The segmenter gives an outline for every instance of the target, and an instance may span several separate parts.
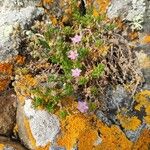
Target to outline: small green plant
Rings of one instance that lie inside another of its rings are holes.
[[[43,37],[38,40],[38,44],[42,46],[45,54],[44,57],[52,66],[58,66],[56,67],[52,67],[53,71],[49,73],[47,81],[47,86],[43,87],[37,87],[39,88],[33,91],[35,99],[34,103],[36,108],[41,105],[47,109],[47,110],[52,111],[56,108],[61,101],[60,100],[64,97],[72,96],[78,98],[79,97],[84,100],[89,100],[94,97],[98,95],[99,89],[96,94],[96,89],[100,86],[97,81],[101,80],[105,69],[105,65],[99,61],[98,63],[93,60],[94,54],[93,48],[97,47],[101,47],[104,43],[99,36],[100,32],[100,28],[96,25],[102,21],[104,17],[100,17],[94,18],[92,14],[92,9],[89,10],[85,15],[81,15],[77,8],[75,4],[73,8],[73,13],[72,26],[48,26],[46,32]],[[66,114],[65,112],[61,112],[61,116],[65,116]],[[90,87],[91,91],[86,90]],[[100,56],[95,56],[98,58]]]

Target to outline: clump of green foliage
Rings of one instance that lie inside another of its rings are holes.
[[[100,55],[94,56],[95,50],[103,45],[103,39],[101,39],[99,26],[105,17],[106,16],[102,16],[95,18],[92,14],[92,10],[87,11],[85,15],[81,15],[77,7],[74,3],[73,14],[71,22],[71,25],[60,26],[56,26],[50,25],[48,26],[46,31],[42,37],[38,39],[38,44],[40,44],[43,49],[44,53],[42,56],[38,55],[38,58],[44,59],[52,65],[51,70],[49,74],[47,74],[48,78],[47,79],[47,86],[40,86],[32,91],[35,96],[35,107],[42,106],[46,107],[49,111],[53,111],[57,107],[61,101],[60,100],[64,97],[72,96],[78,99],[86,100],[90,102],[97,98],[97,96],[101,94],[99,81],[102,80],[104,74],[105,66],[101,61]],[[72,74],[74,70],[75,75]]]
[[[27,45],[29,54],[32,59],[31,63],[27,64],[25,68],[29,68],[29,72],[35,75],[42,76],[44,75],[44,81],[42,80],[38,87],[32,90],[32,94],[34,97],[34,103],[35,107],[41,106],[45,108],[51,112],[58,108],[62,107],[61,103],[61,99],[69,96],[74,97],[81,100],[87,101],[89,105],[89,109],[92,111],[96,109],[97,102],[101,99],[103,93],[104,95],[104,90],[108,82],[115,84],[122,83],[126,83],[128,79],[126,75],[131,74],[132,79],[134,80],[131,69],[130,65],[134,66],[133,65],[134,61],[132,64],[128,65],[128,59],[133,59],[128,57],[127,52],[131,50],[127,47],[121,43],[120,45],[116,45],[117,41],[119,43],[120,34],[122,33],[122,29],[118,29],[113,21],[109,21],[104,14],[97,17],[93,16],[93,9],[88,9],[85,14],[81,13],[78,8],[76,0],[72,0],[72,16],[69,24],[62,25],[58,25],[46,24],[38,22],[32,27],[31,32],[28,36],[26,43],[30,43]],[[63,112],[61,115],[65,117],[67,114]],[[126,70],[122,69],[127,65]],[[114,32],[116,36],[112,36]],[[123,67],[119,66],[122,65]]]

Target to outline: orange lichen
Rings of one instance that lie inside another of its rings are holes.
[[[132,150],[149,150],[150,148],[150,130],[146,130],[146,128],[141,134],[139,138],[134,144],[132,148]]]
[[[1,64],[0,62],[0,73],[5,73],[9,75],[12,75],[12,71],[13,65],[9,63],[5,63]]]
[[[143,39],[142,43],[145,44],[146,44],[150,43],[150,35],[146,35]]]
[[[90,129],[85,130],[80,136],[78,144],[79,150],[92,150],[94,147],[94,145],[96,141],[98,138],[98,134],[96,130],[92,129],[88,128]]]
[[[130,150],[132,145],[132,142],[131,142],[127,139],[125,135],[118,126],[113,125],[110,127],[109,127],[96,119],[96,117],[92,116],[87,116],[89,117],[79,114],[74,114],[76,115],[71,115],[67,117],[65,122],[63,122],[62,127],[62,132],[60,136],[59,136],[57,140],[57,144],[64,147],[68,150],[71,150],[76,143],[78,143],[78,146],[80,150],[119,150],[119,149],[124,150]]]
[[[7,88],[10,82],[10,79],[0,79],[0,91],[2,91]]]
[[[33,136],[31,131],[29,122],[27,118],[25,116],[24,119],[24,123],[27,134],[27,136],[31,145],[34,150],[49,150],[50,144],[49,142],[46,146],[42,147],[37,147],[36,145],[36,141]]]
[[[101,134],[102,142],[97,146],[96,146],[94,150],[131,150],[132,142],[129,141],[121,130],[118,126],[113,125],[110,127],[107,126],[100,122],[98,122],[98,125],[97,125]]]
[[[50,19],[53,25],[57,25],[58,23],[57,19],[54,15],[50,15]]]
[[[63,133],[62,131],[62,136],[59,137],[57,141],[58,144],[62,146],[65,146],[67,150],[70,150],[76,143],[80,134],[87,128],[88,124],[88,120],[84,116],[79,114],[80,115],[74,115],[68,116],[66,121],[64,125],[62,125]]]
[[[20,55],[17,55],[15,59],[16,64],[18,64],[23,65],[25,61],[25,57]]]
[[[2,90],[6,89],[10,82],[12,74],[13,65],[9,63],[0,63],[0,91],[4,91]]]
[[[31,145],[35,150],[36,147],[36,141],[33,136],[31,131],[29,122],[27,118],[25,116],[24,119],[24,123],[27,135],[28,138]]]
[[[102,14],[106,13],[106,11],[110,2],[110,0],[106,0],[100,1],[102,0],[97,0],[94,2],[94,6],[93,15],[97,17],[98,16]],[[98,8],[98,9],[97,10],[97,8]]]
[[[28,74],[27,75],[21,76],[19,80],[17,82],[16,80],[15,87],[20,89],[21,90],[25,90],[26,92],[26,90],[31,88],[32,87],[36,86],[37,84],[37,80],[33,77],[31,76],[33,75]]]
[[[36,150],[49,150],[50,146],[50,144],[48,144],[44,147],[40,147],[34,149]]]
[[[14,84],[14,88],[17,95],[19,101],[23,104],[25,99],[27,96],[31,96],[31,89],[35,87],[36,87],[36,86],[38,83],[37,79],[33,77],[31,76],[33,75],[28,74],[27,75],[23,75],[19,77],[16,77],[20,79],[16,79],[15,83]]]
[[[138,32],[137,32],[133,31],[135,32],[130,32],[128,35],[129,39],[132,41],[138,39]]]
[[[118,114],[117,117],[120,122],[120,123],[124,129],[125,128],[127,130],[131,130],[135,131],[141,124],[141,122],[136,116],[130,117],[126,115]]]

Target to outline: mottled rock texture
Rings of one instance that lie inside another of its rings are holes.
[[[30,24],[32,21],[34,19],[40,15],[41,14],[41,10],[37,9],[35,6],[38,1],[34,1],[28,0],[25,1],[21,0],[1,0],[0,3],[0,25],[0,61],[4,61],[18,54],[14,43],[15,43],[14,39],[11,39],[10,35],[13,31],[13,26],[17,25],[15,24],[19,24],[24,28],[26,28],[26,25]]]
[[[53,114],[51,114],[44,110],[35,110],[32,105],[32,101],[29,99],[26,100],[24,105],[19,104],[18,108],[17,117],[17,121],[19,132],[20,137],[27,147],[34,150],[37,147],[44,147],[50,143],[51,142],[53,143],[55,140],[57,134],[59,133],[60,127],[58,118]],[[30,138],[32,137],[28,135],[31,134],[33,139]],[[33,145],[32,140],[35,142],[34,143]],[[30,130],[30,134],[29,132]]]
[[[13,131],[14,125],[15,127],[16,115],[16,97],[13,91],[6,91],[2,93],[1,92],[0,101],[0,134],[3,135],[10,135]]]

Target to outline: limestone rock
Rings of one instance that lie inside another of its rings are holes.
[[[0,136],[0,150],[28,150],[20,144],[11,140],[11,139],[4,137]]]
[[[57,135],[59,133],[60,127],[59,121],[56,115],[48,113],[47,111],[43,110],[36,110],[33,108],[31,99],[26,99],[24,104],[23,105],[21,104],[18,105],[17,117],[17,121],[19,133],[19,135],[21,139],[25,144],[27,147],[33,150],[37,147],[44,147],[48,145],[50,143],[54,143]]]
[[[0,109],[1,107],[0,112],[0,134],[3,135],[10,135],[12,132],[15,125],[16,115],[16,97],[13,91],[6,91],[2,93],[0,97]]]
[[[14,56],[18,53],[15,48],[14,43],[15,43],[14,39],[11,39],[10,35],[13,31],[13,26],[17,24],[19,24],[23,27],[21,28],[25,28],[27,24],[30,24],[33,19],[39,16],[39,15],[43,12],[35,7],[37,1],[25,0],[27,1],[19,0],[0,0],[0,22],[0,61],[4,61]]]

